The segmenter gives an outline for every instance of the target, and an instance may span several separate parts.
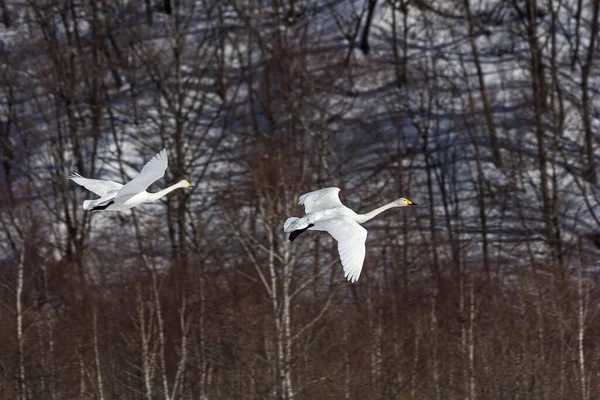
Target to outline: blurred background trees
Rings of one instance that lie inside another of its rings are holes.
[[[598,348],[600,199],[598,184],[599,109],[599,7],[597,1],[363,0],[184,1],[104,2],[68,0],[0,1],[0,398],[37,399],[91,398],[96,399],[454,399],[499,398],[590,399],[600,397]],[[389,212],[386,217],[370,223],[366,262],[359,282],[345,282],[333,239],[323,233],[307,233],[291,244],[281,230],[284,219],[304,212],[296,203],[300,194],[326,186],[339,186],[343,203],[360,212],[401,196],[413,199],[420,207]],[[161,186],[186,177],[195,187],[126,213],[85,213],[80,205],[89,194],[66,179],[71,171],[97,178],[127,181],[163,146],[169,150],[169,168]]]

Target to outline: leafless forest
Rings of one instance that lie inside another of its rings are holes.
[[[600,68],[599,1],[589,0],[0,0],[0,399],[64,399],[583,399],[600,399],[600,291],[597,286],[600,263],[600,132]],[[307,232],[291,244],[281,230],[284,219],[304,212],[296,203],[300,194],[326,186],[340,186],[342,202],[362,213],[401,196],[419,203],[418,207],[389,211],[368,225],[367,254],[361,279],[353,285],[344,280],[334,240],[325,233]],[[93,195],[66,179],[72,171],[89,177],[127,181],[163,146],[169,150],[169,169],[152,191],[185,178],[194,183],[194,190],[178,191],[159,202],[122,213],[84,212],[81,203]]]

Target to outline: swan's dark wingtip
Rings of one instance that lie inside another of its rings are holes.
[[[90,211],[97,211],[104,210],[111,205],[114,204],[114,201],[110,201],[104,205],[93,207],[95,208],[90,209]]]
[[[302,229],[296,230],[290,233],[289,238],[290,241],[294,241],[294,239],[298,237],[301,234],[310,228],[314,226],[314,224],[309,224],[307,227]]]

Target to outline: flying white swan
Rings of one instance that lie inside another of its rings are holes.
[[[340,189],[336,187],[329,187],[304,194],[299,199],[298,204],[305,206],[305,215],[300,218],[292,217],[287,219],[284,224],[284,232],[291,232],[288,240],[293,241],[296,237],[307,230],[328,231],[338,243],[338,250],[344,271],[344,276],[352,282],[358,281],[361,272],[366,252],[365,245],[367,234],[367,230],[360,225],[373,218],[387,209],[398,207],[412,206],[417,204],[405,198],[400,198],[365,214],[358,214],[341,203],[339,196]]]
[[[164,149],[144,165],[139,175],[124,185],[113,181],[92,179],[85,178],[76,173],[70,174],[69,179],[70,179],[101,197],[93,200],[84,200],[82,209],[94,211],[100,210],[119,211],[124,211],[144,203],[157,200],[174,190],[181,188],[187,188],[193,185],[186,180],[182,180],[158,192],[152,193],[147,192],[146,189],[153,183],[164,176],[168,161],[166,149]]]

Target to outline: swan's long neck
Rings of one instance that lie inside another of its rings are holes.
[[[183,187],[177,183],[157,192],[153,193],[148,193],[148,201],[154,201],[159,199],[163,197],[169,193],[175,190]]]
[[[361,223],[361,224],[365,222],[370,220],[381,213],[391,208],[398,207],[395,203],[396,202],[391,202],[391,203],[384,205],[369,212],[364,214],[357,214],[357,222]]]

